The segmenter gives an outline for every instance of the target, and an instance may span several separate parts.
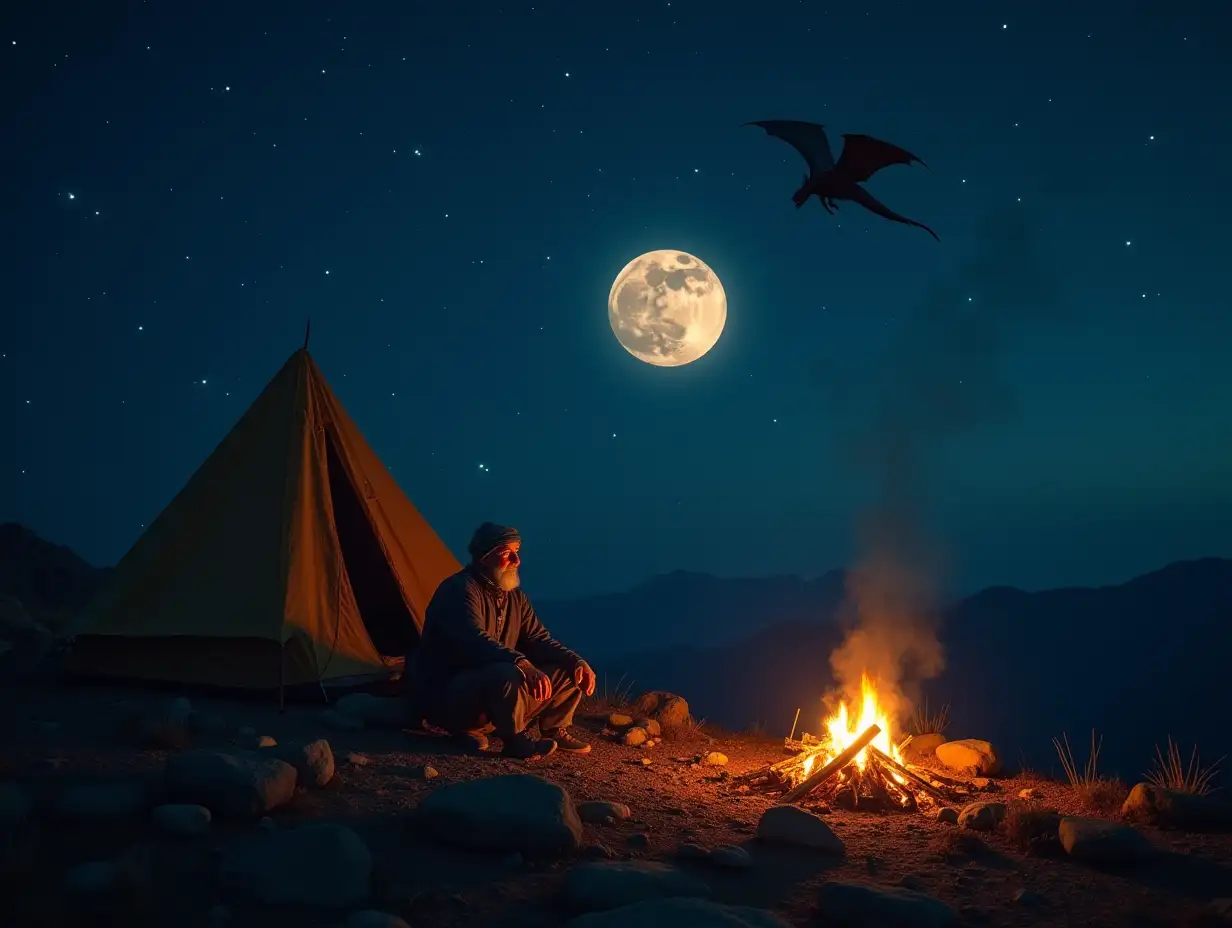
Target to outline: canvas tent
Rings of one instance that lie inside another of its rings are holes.
[[[294,353],[234,427],[119,563],[110,584],[84,611],[69,661],[70,670],[87,674],[249,688],[332,683],[392,675],[416,640],[428,603],[438,583],[461,566],[397,484],[341,405],[305,348]]]

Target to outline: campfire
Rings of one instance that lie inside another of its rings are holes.
[[[789,758],[743,774],[736,779],[753,790],[769,793],[781,793],[780,802],[793,803],[805,801],[868,811],[925,811],[962,800],[969,793],[965,784],[904,762],[902,750],[911,739],[895,744],[890,719],[880,705],[874,683],[865,674],[861,686],[861,699],[858,714],[844,702],[824,724],[824,736],[802,735],[800,739],[785,738],[785,748],[792,754]]]

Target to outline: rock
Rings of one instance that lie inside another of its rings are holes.
[[[319,719],[325,726],[335,731],[357,731],[364,728],[363,720],[340,712],[334,709],[325,709],[320,712]]]
[[[1042,896],[1028,889],[1020,888],[1013,895],[1012,899],[1015,904],[1027,907],[1037,907],[1042,906],[1044,901]]]
[[[251,739],[256,737],[257,733],[256,729],[250,726],[244,726],[238,729],[237,734],[241,739]]]
[[[945,736],[939,733],[928,733],[914,736],[904,749],[904,759],[910,762],[926,759],[933,757],[938,746],[946,742]]]
[[[620,803],[601,801],[589,801],[578,805],[577,810],[581,821],[590,824],[605,824],[610,819],[621,821],[629,819],[632,813],[628,806]]]
[[[648,766],[652,764],[652,760],[647,757],[642,757],[638,762],[642,767]]]
[[[516,850],[531,853],[572,851],[581,844],[581,822],[569,794],[560,786],[535,775],[513,774],[452,783],[436,788],[419,804],[416,819],[423,828],[440,840],[466,847],[493,850]]]
[[[709,858],[714,864],[729,869],[750,869],[753,865],[753,860],[748,851],[741,847],[733,845],[723,845],[714,848],[710,853]]]
[[[938,810],[936,814],[936,820],[940,823],[957,825],[959,821],[959,811],[950,807],[943,807]]]
[[[993,747],[989,742],[975,739],[964,739],[955,741],[945,741],[935,748],[936,757],[948,767],[962,772],[970,771],[979,776],[993,776],[1000,770],[1000,761]]]
[[[770,842],[811,848],[827,854],[840,855],[845,854],[845,846],[826,822],[819,816],[793,805],[777,805],[766,810],[759,821],[756,834],[759,839]]]
[[[712,766],[726,766],[728,763],[728,758],[725,754],[715,751],[707,754],[705,758],[705,763]]]
[[[628,746],[637,746],[643,744],[647,739],[647,732],[642,728],[636,726],[626,730],[622,738],[622,743]]]
[[[525,861],[525,859],[521,853],[515,851],[505,856],[502,862],[507,866],[521,866]]]
[[[361,910],[355,912],[341,924],[340,928],[409,928],[408,923],[396,915],[376,910]]]
[[[148,805],[145,787],[141,782],[122,781],[113,783],[80,785],[68,788],[56,803],[55,812],[66,819],[91,820],[119,819],[134,816],[145,811]]]
[[[389,727],[401,729],[406,723],[406,705],[403,699],[396,697],[380,697],[366,693],[354,693],[343,696],[335,703],[334,709],[342,715],[357,719],[371,727]]]
[[[998,787],[991,779],[984,777],[976,777],[970,780],[971,787],[977,790],[984,791],[998,791]]]
[[[966,805],[958,815],[957,823],[960,827],[972,830],[988,832],[993,831],[1004,820],[1007,809],[1005,803],[993,802],[974,802]]]
[[[694,842],[683,842],[677,847],[676,856],[681,859],[704,860],[709,859],[710,855],[710,851],[703,846]]]
[[[425,764],[422,769],[421,774],[424,780],[431,780],[439,777],[439,771],[430,765]]]
[[[644,718],[636,721],[636,726],[642,728],[650,739],[657,739],[662,733],[662,729],[660,724],[655,718]]]
[[[1121,814],[1126,819],[1165,828],[1173,828],[1198,831],[1203,830],[1224,830],[1232,828],[1232,803],[1213,795],[1197,795],[1164,788],[1153,784],[1143,782],[1135,785],[1122,805]]]
[[[341,825],[312,823],[291,830],[270,832],[225,857],[220,868],[220,879],[225,893],[268,905],[304,905],[338,907],[354,905],[368,899],[371,889],[372,855],[363,840],[352,830]]]
[[[335,760],[330,744],[324,739],[317,739],[307,743],[284,746],[275,753],[278,758],[292,765],[297,770],[297,784],[304,786],[325,787],[333,777],[335,772]]]
[[[1038,796],[1038,790],[1034,788],[1022,788],[1018,794],[1018,798],[1025,800],[1035,800]]]
[[[824,919],[847,926],[895,926],[899,928],[939,928],[959,924],[959,914],[940,900],[927,894],[897,887],[876,887],[863,883],[828,881],[822,885],[818,898],[819,905],[818,912]]]
[[[624,729],[633,725],[634,720],[632,716],[624,713],[611,713],[608,718],[608,725],[615,729]]]
[[[689,719],[689,708],[687,702],[681,697],[664,691],[654,691],[641,694],[629,709],[635,717],[655,718],[664,728],[683,727]]]
[[[1070,817],[1061,818],[1058,830],[1058,836],[1063,848],[1074,859],[1093,864],[1114,864],[1131,863],[1146,860],[1156,855],[1157,851],[1147,838],[1130,825],[1101,819]]]
[[[613,857],[613,853],[610,848],[600,843],[595,843],[586,846],[583,850],[583,855],[591,859],[609,859]]]
[[[789,928],[788,924],[770,911],[744,906],[728,906],[697,898],[668,898],[647,900],[613,909],[584,915],[568,921],[568,928],[675,928]]]
[[[710,894],[706,884],[665,864],[647,861],[623,861],[619,862],[596,862],[579,865],[568,872],[565,879],[564,900],[570,911],[581,913],[608,910],[647,900],[674,897],[704,897]]]
[[[373,763],[372,759],[366,754],[355,752],[351,752],[346,755],[346,762],[354,766],[368,766]]]
[[[244,747],[254,750],[277,747],[278,743],[276,739],[269,735],[258,735],[242,739]]]
[[[174,837],[197,837],[207,832],[211,821],[210,809],[200,805],[186,804],[165,804],[155,807],[152,814],[153,824],[161,833]]]
[[[649,845],[649,839],[645,833],[635,833],[628,836],[625,843],[630,847],[636,849],[646,849]]]
[[[168,791],[174,798],[206,806],[216,815],[256,818],[289,801],[294,794],[298,775],[295,767],[273,756],[248,752],[227,753],[208,751],[193,751],[168,757],[165,768],[165,780]]]
[[[899,886],[906,889],[917,892],[923,892],[927,889],[924,883],[918,876],[911,874],[906,874],[899,879]]]

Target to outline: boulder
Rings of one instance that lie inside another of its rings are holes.
[[[1196,831],[1232,829],[1232,803],[1213,795],[1198,795],[1165,788],[1149,783],[1143,782],[1135,785],[1124,802],[1121,811],[1122,816],[1129,820],[1162,827]]]
[[[581,913],[613,909],[650,899],[660,899],[674,897],[704,897],[710,894],[706,884],[666,864],[641,860],[596,862],[579,865],[570,870],[565,878],[564,899],[566,905],[571,911]]]
[[[631,815],[631,809],[626,805],[621,803],[601,801],[589,801],[581,804],[577,807],[579,816],[582,822],[592,824],[605,824],[610,819],[621,821],[629,819]]]
[[[451,783],[437,788],[420,803],[415,816],[418,824],[439,840],[469,848],[532,853],[568,852],[580,847],[582,830],[580,819],[569,794],[560,786],[533,774],[512,774]]]
[[[609,715],[608,720],[608,724],[611,728],[618,729],[624,729],[633,725],[634,721],[633,717],[625,713],[615,712]]]
[[[936,814],[936,819],[939,823],[946,824],[952,824],[957,825],[959,821],[959,811],[951,807],[941,807]]]
[[[945,741],[936,746],[934,750],[937,759],[946,766],[958,771],[968,772],[978,776],[994,776],[1000,771],[1000,762],[996,751],[989,742],[975,739],[963,739],[955,741]]]
[[[317,739],[310,742],[290,745],[279,748],[275,753],[278,758],[295,767],[297,774],[297,783],[304,786],[325,787],[335,774],[335,759],[329,743],[324,739]]]
[[[1103,865],[1128,864],[1150,859],[1157,854],[1157,850],[1147,838],[1130,825],[1102,819],[1071,817],[1062,817],[1058,829],[1058,837],[1063,848],[1071,857],[1082,862]]]
[[[689,719],[689,707],[687,701],[678,695],[661,691],[651,691],[641,695],[630,706],[631,713],[636,717],[653,718],[666,728],[683,727]]]
[[[380,697],[366,693],[352,693],[342,697],[334,705],[334,709],[341,714],[361,721],[371,727],[403,728],[406,724],[406,700],[396,697]]]
[[[759,821],[756,834],[759,839],[769,842],[809,848],[826,854],[841,855],[845,854],[845,846],[841,840],[820,816],[793,805],[777,805],[766,810]]]
[[[706,764],[713,766],[727,766],[729,759],[724,753],[713,751],[707,754],[704,759]]]
[[[345,907],[363,902],[371,894],[372,854],[364,842],[352,829],[336,824],[313,823],[289,830],[268,832],[249,844],[224,857],[219,872],[223,890],[229,895],[267,905],[294,905]]]
[[[959,924],[959,915],[945,903],[927,894],[899,887],[876,887],[867,884],[851,882],[827,881],[821,888],[818,897],[818,913],[826,922],[853,926],[894,926],[898,928],[942,928]]]
[[[789,928],[788,924],[770,911],[744,906],[728,906],[697,898],[677,898],[647,900],[617,908],[583,915],[568,922],[568,928],[688,928]]]
[[[734,845],[721,845],[713,849],[709,855],[710,861],[718,866],[729,869],[750,869],[753,865],[753,860],[748,851],[741,847]]]
[[[958,815],[957,824],[962,828],[979,831],[990,832],[995,830],[1005,817],[1007,809],[1005,803],[995,802],[981,802],[970,803],[964,807]]]
[[[944,735],[937,733],[928,733],[914,736],[904,749],[904,759],[910,762],[932,758],[935,754],[936,748],[947,741]]]
[[[168,757],[165,768],[165,782],[169,794],[176,799],[205,806],[217,815],[256,819],[290,800],[294,794],[298,775],[295,767],[267,753],[239,752],[192,751]]]
[[[161,832],[169,836],[186,838],[200,836],[208,831],[212,817],[209,809],[201,805],[185,804],[164,804],[154,808],[152,815],[154,825]]]

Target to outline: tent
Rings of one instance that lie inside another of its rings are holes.
[[[294,353],[229,433],[118,564],[107,588],[85,608],[67,666],[74,673],[243,688],[279,688],[304,684],[339,685],[395,675],[418,638],[428,602],[439,582],[461,566],[393,479],[333,393],[305,347]]]

